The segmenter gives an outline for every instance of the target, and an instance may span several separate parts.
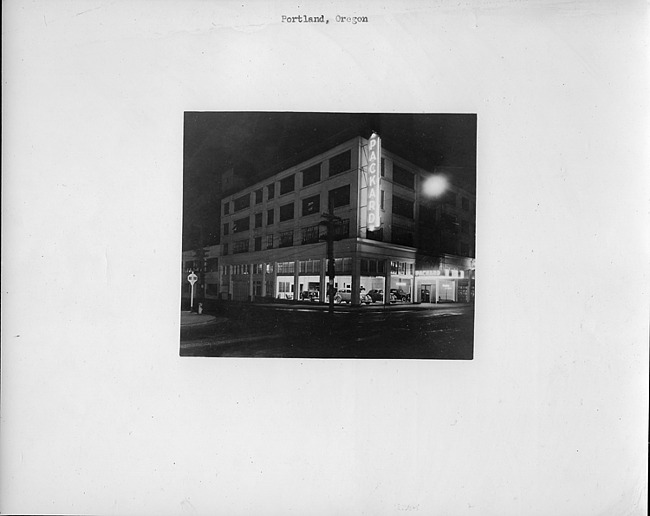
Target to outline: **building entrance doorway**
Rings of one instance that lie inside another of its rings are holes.
[[[260,280],[254,280],[253,285],[253,292],[254,296],[262,296],[262,281]]]
[[[432,285],[430,284],[424,284],[426,285],[422,285],[420,293],[420,299],[422,303],[430,303],[432,300],[432,294],[431,289],[432,291]],[[434,298],[435,300],[435,295]]]

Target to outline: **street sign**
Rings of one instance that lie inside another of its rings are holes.
[[[194,285],[198,279],[198,276],[193,272],[192,272],[188,275],[187,279],[188,281],[191,285],[191,294],[190,307],[193,308],[194,292]]]

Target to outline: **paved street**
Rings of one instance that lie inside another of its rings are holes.
[[[203,325],[186,325],[181,328],[181,356],[243,357],[330,358],[471,359],[473,355],[473,306],[461,304],[440,305],[426,309],[410,305],[394,306],[385,309],[364,307],[355,309],[338,306],[334,314],[329,314],[323,307],[287,305],[270,305],[226,304],[211,314],[217,317]]]

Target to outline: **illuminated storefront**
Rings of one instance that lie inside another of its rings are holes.
[[[417,301],[423,303],[452,302],[470,302],[474,299],[472,276],[473,278],[474,260],[470,258],[447,256],[439,258],[434,264],[429,259],[416,270],[415,276],[416,280],[415,285],[417,296]]]

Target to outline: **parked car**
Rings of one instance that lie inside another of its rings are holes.
[[[410,301],[410,294],[409,294],[401,289],[390,289],[391,299],[393,295],[397,301]]]

